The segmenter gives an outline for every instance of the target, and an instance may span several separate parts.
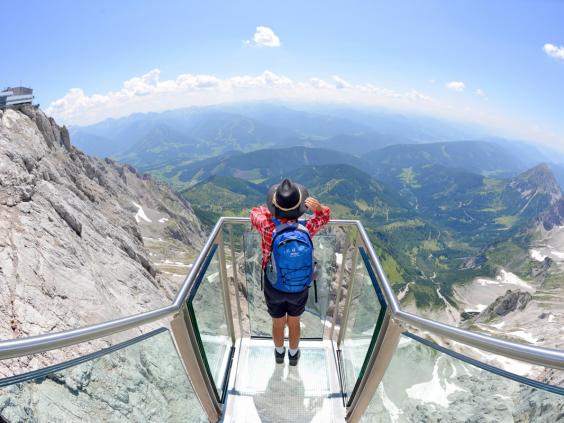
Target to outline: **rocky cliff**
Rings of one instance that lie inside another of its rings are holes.
[[[526,307],[533,297],[529,292],[514,291],[508,290],[504,295],[499,297],[484,310],[480,313],[475,321],[478,322],[489,322],[494,319],[500,317],[505,316],[510,313],[516,311],[523,311]]]
[[[204,234],[189,204],[167,187],[149,178],[141,176],[132,168],[111,161],[89,157],[71,145],[67,129],[58,125],[39,109],[29,107],[19,111],[0,111],[0,289],[0,338],[7,339],[61,331],[153,309],[169,303],[177,287],[159,271],[144,243],[149,235],[163,242],[170,239],[180,251],[193,252],[203,244]],[[85,352],[94,347],[85,344],[70,351],[55,351],[35,357],[0,363],[0,377],[23,369],[29,370]],[[153,222],[144,211],[151,210],[159,219]]]
[[[564,200],[560,187],[549,166],[545,164],[540,164],[513,179],[509,184],[509,188],[516,190],[526,202],[524,207],[519,211],[519,215],[533,213],[533,219],[537,224],[541,224],[545,230],[550,230],[555,227],[562,225],[564,221]]]

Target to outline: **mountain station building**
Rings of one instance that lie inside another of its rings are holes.
[[[9,87],[4,90],[0,92],[0,108],[3,108],[19,106],[27,104],[31,105],[34,98],[33,93],[33,89],[25,87]]]

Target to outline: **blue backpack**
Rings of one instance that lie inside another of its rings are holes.
[[[314,274],[313,244],[309,232],[305,226],[305,222],[299,222],[283,224],[277,219],[272,219],[276,226],[272,240],[272,252],[270,262],[267,268],[268,279],[274,288],[280,291],[294,293],[303,291],[311,286]]]

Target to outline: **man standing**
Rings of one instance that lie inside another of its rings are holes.
[[[264,293],[269,315],[272,317],[272,334],[275,346],[275,358],[277,363],[283,363],[285,354],[284,339],[284,328],[287,323],[289,331],[289,364],[295,366],[299,360],[300,318],[304,311],[308,296],[308,289],[312,281],[313,273],[313,262],[311,238],[330,220],[330,208],[320,204],[315,198],[309,197],[308,191],[302,186],[285,178],[281,183],[272,187],[268,192],[266,205],[253,208],[250,214],[251,223],[261,236],[263,257],[262,264],[264,283]],[[309,208],[316,215],[307,221],[297,221]]]

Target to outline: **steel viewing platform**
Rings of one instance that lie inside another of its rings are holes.
[[[316,259],[319,269],[317,302],[311,294],[302,321],[302,357],[297,367],[274,363],[270,324],[260,286],[260,238],[251,230],[248,218],[224,217],[218,221],[171,304],[156,310],[72,330],[0,342],[0,361],[68,347],[118,334],[121,340],[111,346],[57,365],[0,380],[0,395],[13,395],[12,402],[30,400],[24,406],[41,421],[49,420],[49,412],[37,405],[62,400],[41,390],[41,382],[50,377],[68,385],[65,378],[80,373],[81,366],[88,366],[89,386],[62,391],[80,406],[75,409],[77,422],[97,412],[102,420],[107,406],[89,396],[87,401],[77,402],[83,389],[95,389],[94,383],[102,383],[104,372],[119,372],[112,385],[102,386],[108,396],[140,395],[138,373],[146,377],[158,377],[170,396],[155,402],[147,400],[122,416],[123,421],[154,420],[150,416],[160,415],[160,421],[179,421],[181,417],[169,414],[170,404],[180,402],[189,421],[232,422],[307,422],[412,421],[414,413],[435,412],[447,416],[450,407],[472,402],[472,421],[512,421],[516,398],[526,399],[534,393],[550,403],[564,404],[564,388],[532,380],[468,356],[464,351],[475,350],[485,356],[516,360],[547,369],[564,370],[564,352],[500,339],[431,320],[403,310],[387,278],[378,256],[361,222],[349,220],[334,220],[314,238]],[[475,393],[481,385],[489,387],[488,396],[499,396],[493,410]],[[450,413],[452,421],[465,421],[464,411]],[[33,386],[33,396],[21,395]]]

